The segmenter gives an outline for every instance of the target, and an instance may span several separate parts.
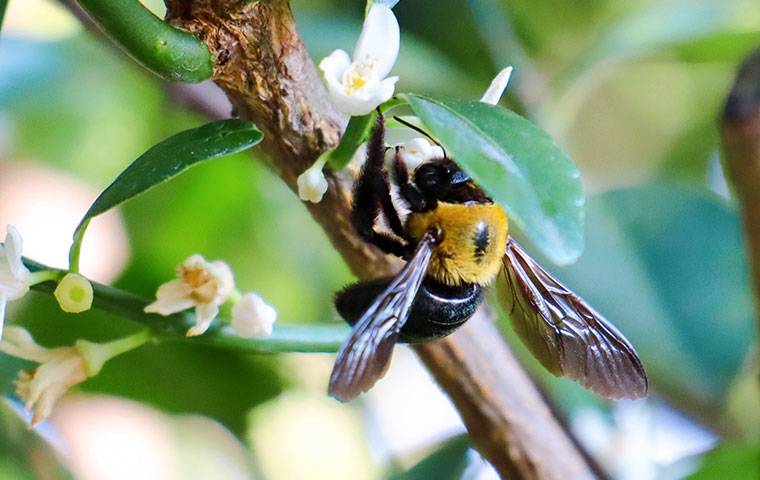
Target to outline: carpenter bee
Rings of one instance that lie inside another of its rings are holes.
[[[463,324],[473,315],[483,299],[483,289],[501,273],[507,282],[503,294],[515,329],[537,359],[553,374],[577,380],[585,387],[607,398],[638,398],[647,394],[648,382],[643,366],[635,350],[622,334],[581,298],[568,289],[534,260],[508,234],[507,214],[493,201],[447,156],[423,163],[410,174],[397,147],[392,165],[400,198],[410,211],[403,221],[392,198],[388,172],[385,167],[384,121],[380,114],[368,141],[367,158],[354,187],[351,221],[358,234],[366,241],[407,262],[396,276],[354,283],[338,293],[335,302],[337,311],[353,328],[350,336],[339,352],[329,381],[329,394],[340,401],[348,401],[371,388],[387,371],[395,344],[399,342],[422,342],[446,336]],[[376,222],[381,213],[390,232],[380,229]]]

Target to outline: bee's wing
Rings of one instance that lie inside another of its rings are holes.
[[[350,336],[339,352],[329,382],[329,395],[341,401],[348,401],[371,388],[386,372],[390,363],[392,352],[400,331],[407,319],[413,302],[422,282],[426,275],[432,252],[433,236],[428,234],[419,242],[413,255],[401,271],[375,300],[354,326]]]
[[[504,260],[504,272],[510,290],[506,299],[511,311],[510,315],[515,329],[531,351],[546,368],[556,375],[563,375],[580,382],[582,386],[608,398],[639,398],[647,395],[648,381],[642,364],[634,348],[616,328],[608,322],[580,297],[568,289],[530,257],[511,237],[508,242]]]

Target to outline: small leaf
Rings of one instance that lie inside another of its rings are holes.
[[[584,198],[579,173],[573,161],[553,140],[549,135],[521,116],[500,107],[473,101],[451,100],[413,94],[403,94],[414,112],[444,147],[449,155],[491,196],[506,209],[512,223],[517,225],[541,252],[557,264],[568,264],[577,259],[583,250],[583,212]]]
[[[181,173],[193,165],[206,160],[231,154],[247,149],[259,143],[264,136],[250,121],[231,119],[211,123],[192,129],[181,132],[152,147],[126,168],[98,197],[82,219],[74,234],[74,239],[69,255],[71,271],[77,271],[82,238],[89,222],[92,218],[116,206]]]

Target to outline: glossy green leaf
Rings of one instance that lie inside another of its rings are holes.
[[[242,151],[259,143],[264,136],[251,122],[238,119],[231,119],[211,123],[179,133],[155,145],[129,165],[98,197],[84,216],[74,234],[74,240],[70,252],[70,268],[73,272],[78,270],[79,251],[84,233],[90,220],[94,217],[149,189],[178,175],[190,167],[200,162]]]
[[[77,0],[82,7],[98,25],[122,49],[149,70],[170,81],[191,82],[200,82],[212,77],[214,61],[206,44],[189,32],[173,26],[157,17],[138,0]]]
[[[438,139],[452,158],[490,195],[505,208],[513,225],[518,225],[528,239],[550,259],[559,264],[568,264],[577,259],[583,249],[583,209],[584,199],[579,173],[573,161],[554,141],[549,135],[524,118],[508,110],[481,102],[452,100],[414,94],[402,95],[434,137]]]

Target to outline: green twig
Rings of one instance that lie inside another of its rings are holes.
[[[127,53],[148,69],[167,80],[193,83],[205,80],[212,76],[214,62],[206,45],[192,34],[174,27],[154,15],[137,0],[78,0],[78,2],[108,36]]]
[[[131,293],[98,283],[92,282],[94,294],[93,307],[150,328],[158,341],[183,341],[247,353],[273,353],[288,352],[333,353],[337,351],[346,339],[350,328],[344,325],[276,325],[271,336],[265,338],[245,339],[234,334],[229,327],[215,326],[201,336],[188,338],[186,334],[187,329],[194,324],[194,314],[190,310],[165,317],[160,315],[144,313],[144,308],[150,301]],[[50,282],[34,285],[35,290],[52,295],[55,285]],[[52,269],[28,259],[23,259],[26,265],[32,272]]]
[[[374,111],[366,115],[351,117],[339,144],[336,148],[323,154],[327,156],[327,162],[329,166],[335,170],[340,170],[348,164],[358,148],[366,139],[377,115]]]

